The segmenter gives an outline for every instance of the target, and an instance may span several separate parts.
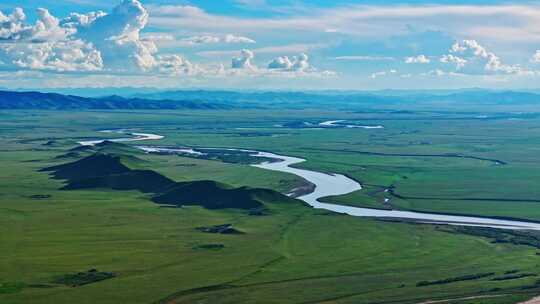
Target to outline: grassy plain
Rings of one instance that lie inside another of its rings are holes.
[[[62,112],[32,111],[0,111],[0,252],[0,303],[152,303],[160,301],[174,303],[420,303],[427,300],[454,299],[451,303],[514,303],[540,293],[535,276],[499,281],[491,280],[515,269],[520,273],[540,274],[540,257],[536,248],[503,243],[494,243],[488,238],[452,233],[436,226],[386,222],[338,215],[297,205],[269,204],[272,214],[268,216],[250,216],[240,210],[207,210],[199,207],[161,208],[149,200],[147,195],[134,191],[93,190],[61,191],[62,181],[51,179],[39,169],[67,161],[55,158],[76,145],[76,139],[101,138],[100,129],[129,128],[167,136],[162,140],[144,143],[151,145],[178,145],[261,149],[307,158],[301,167],[346,174],[366,184],[365,190],[329,200],[353,205],[507,217],[540,220],[539,162],[540,120],[478,119],[479,111],[461,114],[421,112],[415,114],[327,111],[280,111],[244,111]],[[209,179],[236,186],[263,187],[285,192],[303,183],[293,176],[237,164],[175,156],[142,154],[139,169],[152,169],[176,181]],[[344,119],[361,124],[383,124],[385,129],[292,129],[277,126],[292,121],[318,121]],[[53,283],[58,276],[94,269],[117,274],[114,278],[76,287]],[[194,228],[229,223],[246,234],[230,235],[203,233]],[[494,273],[478,279],[418,287],[417,282],[441,280],[482,273]],[[204,244],[223,244],[223,249],[201,249]],[[393,188],[395,195],[383,190]]]

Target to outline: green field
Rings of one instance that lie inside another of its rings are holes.
[[[464,113],[424,111],[403,113],[305,110],[281,112],[272,110],[188,111],[0,111],[0,207],[0,303],[420,303],[430,300],[450,299],[449,303],[516,303],[540,294],[540,249],[529,243],[494,242],[494,238],[465,233],[457,228],[349,217],[307,207],[298,202],[265,202],[269,215],[254,216],[235,208],[211,210],[195,206],[180,208],[163,208],[151,201],[147,193],[107,189],[59,190],[65,183],[40,169],[73,161],[78,158],[56,158],[77,146],[76,141],[103,137],[97,130],[123,128],[164,135],[164,140],[141,142],[146,145],[250,148],[306,158],[300,167],[346,174],[365,185],[362,191],[326,200],[350,205],[526,219],[540,221],[540,161],[540,119],[478,119],[479,111],[470,108]],[[292,175],[255,168],[244,164],[169,155],[154,155],[133,152],[140,161],[126,164],[133,169],[154,171],[176,182],[210,180],[236,187],[264,188],[286,193],[304,182]],[[308,129],[279,127],[287,123],[298,121],[318,122],[342,118],[357,124],[383,124],[385,129]],[[65,283],[65,278],[91,269],[115,275],[111,278],[77,285]],[[195,228],[231,224],[244,234],[230,235],[201,232]],[[438,283],[429,285],[417,284],[424,281]]]

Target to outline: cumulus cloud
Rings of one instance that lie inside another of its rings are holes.
[[[466,74],[524,74],[529,72],[518,65],[508,65],[503,63],[499,57],[492,52],[489,51],[475,40],[463,40],[452,45],[448,54],[441,57],[440,60],[443,63],[454,63],[458,72]]]
[[[309,69],[310,69],[309,57],[305,53],[301,53],[298,57],[294,57],[294,59],[292,69],[296,71],[306,71]]]
[[[160,55],[156,57],[156,63],[155,65],[158,71],[161,73],[172,75],[192,75],[204,71],[184,58],[178,55]]]
[[[65,41],[53,43],[9,44],[0,44],[0,59],[4,62],[10,62],[13,66],[17,68],[37,70],[48,70],[64,72],[83,71],[97,71],[103,69],[103,62],[99,52],[90,44],[86,43],[81,40]]]
[[[34,25],[25,24],[26,18],[24,11],[19,8],[15,9],[12,14],[6,15],[0,12],[0,58],[5,64],[2,68],[42,70],[49,70],[61,72],[88,71],[137,72],[151,71],[173,73],[185,72],[193,73],[195,67],[186,60],[177,55],[157,55],[158,49],[154,42],[165,37],[147,37],[141,38],[140,33],[148,23],[149,14],[138,0],[124,0],[108,14],[101,11],[84,14],[72,13],[67,17],[61,20],[50,14],[48,10],[41,8],[37,10],[38,17]]]
[[[38,9],[35,24],[29,24],[23,10],[18,8],[8,15],[0,12],[0,70],[30,70],[64,72],[90,72],[105,75],[109,74],[134,76],[139,75],[198,75],[212,77],[235,75],[264,76],[328,76],[336,74],[329,71],[320,71],[311,66],[308,56],[303,53],[293,57],[282,56],[275,59],[266,68],[260,68],[254,63],[255,53],[247,49],[242,50],[239,56],[232,59],[230,68],[226,68],[221,64],[211,64],[199,65],[191,62],[179,54],[167,54],[160,52],[156,43],[161,42],[169,43],[178,41],[173,35],[162,33],[142,33],[149,21],[149,13],[139,0],[124,0],[107,13],[99,11],[82,14],[72,13],[65,18],[57,18],[45,9]],[[192,36],[183,40],[188,44],[227,43],[249,44],[256,43],[254,39],[234,34]],[[191,16],[201,13],[198,8],[187,6],[181,8],[162,6],[159,13],[163,15],[172,14],[179,19],[184,14]]]
[[[287,70],[292,68],[293,64],[289,58],[287,57],[289,56],[279,56],[271,61],[268,65],[268,69],[282,69]]]
[[[537,50],[535,54],[532,56],[531,61],[531,62],[536,63],[540,63],[540,50]]]
[[[455,56],[451,54],[446,54],[448,55],[444,55],[440,58],[440,62],[445,63],[451,63],[455,64],[457,69],[460,69],[464,67],[467,62],[467,60],[463,58],[456,56]]]
[[[37,10],[38,17],[34,25],[25,24],[26,16],[22,8],[16,8],[13,13],[7,16],[0,12],[0,59],[3,63],[2,69],[22,69],[64,71],[96,71],[102,69],[103,63],[100,52],[96,50],[92,44],[79,39],[71,39],[68,37],[76,31],[70,27],[64,27],[58,18],[51,15],[48,10],[41,8]]]
[[[251,50],[245,49],[243,49],[239,57],[234,57],[232,60],[231,64],[231,68],[236,69],[249,69],[253,70],[257,68],[256,67],[252,62],[254,58],[254,54]]]
[[[321,71],[311,66],[308,55],[304,53],[298,55],[291,58],[287,56],[279,56],[273,59],[266,67],[259,68],[254,62],[255,55],[253,51],[244,49],[239,56],[232,59],[231,68],[233,74],[238,75],[267,76],[278,76],[295,77],[300,76],[325,77],[336,76],[337,74],[332,71]],[[229,71],[222,69],[222,74],[227,75]]]
[[[269,63],[267,68],[272,70],[293,71],[304,72],[308,72],[313,69],[311,69],[309,61],[309,56],[302,52],[299,56],[294,56],[291,61],[288,56],[280,56],[274,59]]]
[[[55,17],[50,14],[48,10],[41,8],[37,9],[37,19],[35,25],[29,25],[25,24],[26,16],[22,8],[16,8],[13,13],[7,16],[0,12],[0,38],[5,41],[23,41],[40,42],[65,39],[65,38],[74,31],[60,26],[60,21]]]
[[[157,48],[153,41],[140,39],[140,31],[146,26],[149,16],[147,11],[138,0],[124,0],[122,3],[115,7],[111,13],[99,16],[89,23],[85,24],[76,24],[72,25],[77,29],[76,37],[90,42],[102,53],[102,57],[106,66],[111,69],[125,71],[132,71],[137,69],[146,70],[152,69],[157,63],[156,59],[153,55],[157,52]]]
[[[87,14],[73,13],[72,13],[67,17],[62,20],[61,21],[61,25],[64,27],[71,28],[75,28],[79,26],[87,26],[92,23],[97,19],[102,17],[106,15],[106,13],[102,11],[98,11],[94,12],[91,12]]]
[[[414,63],[421,64],[426,64],[431,62],[431,61],[427,56],[423,55],[417,55],[419,56],[410,57],[406,57],[405,59],[405,63],[412,64],[416,64]]]

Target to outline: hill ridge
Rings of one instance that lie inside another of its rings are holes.
[[[267,202],[300,202],[274,190],[267,189],[244,187],[235,188],[226,184],[210,180],[204,180],[181,182],[174,181],[153,170],[144,170],[132,169],[127,165],[123,163],[125,161],[123,155],[110,154],[99,152],[95,153],[74,161],[42,169],[39,171],[48,172],[55,178],[66,180],[66,185],[60,189],[67,190],[90,189],[104,188],[116,190],[134,190],[152,194],[150,198],[155,204],[182,206],[199,206],[209,209],[224,209],[229,208],[249,210],[262,209]]]

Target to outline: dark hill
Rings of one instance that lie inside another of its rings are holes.
[[[83,97],[71,95],[66,95],[54,93],[28,92],[0,91],[0,109],[30,109],[53,110],[58,110],[123,109],[228,109],[232,107],[224,103],[209,102],[201,101],[173,100],[156,100],[141,98],[126,98],[118,96],[112,96],[96,98]]]
[[[151,199],[158,204],[170,204],[179,206],[190,205],[199,205],[208,209],[222,209],[227,208],[250,209],[261,208],[263,204],[254,194],[253,190],[245,187],[239,188],[229,188],[222,184],[212,181],[196,181],[192,182],[186,182],[178,183],[168,191]]]
[[[158,193],[166,190],[176,184],[175,182],[151,170],[132,170],[128,172],[84,179],[71,181],[62,189],[69,190],[99,188],[108,188],[116,190],[137,190],[146,193]]]
[[[118,155],[98,152],[76,161],[43,169],[41,171],[49,171],[56,178],[67,180],[67,184],[61,189],[68,190],[106,188],[117,190],[136,190],[146,193],[153,193],[152,201],[159,204],[182,206],[196,205],[209,209],[217,209],[232,208],[250,210],[264,210],[264,203],[276,203],[289,202],[296,203],[297,201],[275,191],[267,189],[255,189],[246,187],[234,188],[224,184],[213,181],[176,182],[154,171],[148,170],[134,170],[125,165],[138,158],[128,155]],[[113,148],[120,148],[114,144]],[[98,146],[97,149],[103,148]]]
[[[70,163],[54,166],[42,169],[41,171],[53,171],[52,175],[56,178],[69,180],[71,181],[105,176],[113,174],[117,174],[130,172],[130,169],[121,162],[121,156],[97,153],[92,155]]]

